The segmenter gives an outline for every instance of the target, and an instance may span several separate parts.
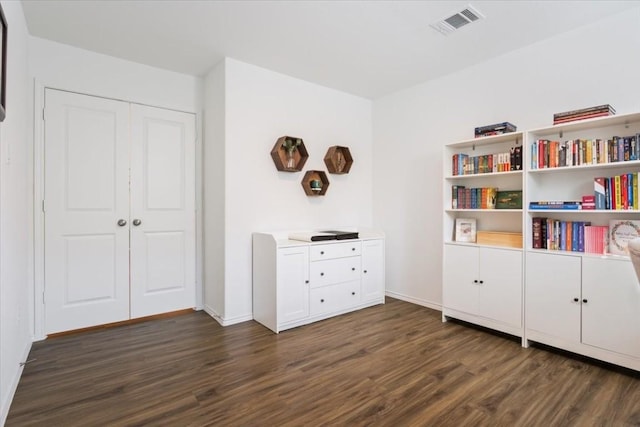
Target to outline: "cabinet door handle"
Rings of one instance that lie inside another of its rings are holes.
[[[478,283],[478,280],[474,280],[473,283]]]
[[[584,303],[588,303],[588,300],[587,299],[583,299],[582,302]]]
[[[117,225],[121,227],[125,226],[127,223],[128,222],[124,219],[120,219],[117,221]]]
[[[353,246],[352,251],[355,251],[357,249],[354,247]]]
[[[355,295],[356,294],[355,291],[352,291],[352,295]]]
[[[320,254],[323,255],[324,255],[324,251],[321,251]]]
[[[134,226],[138,226],[141,225],[142,221],[139,219],[134,219],[132,223],[133,223]]]
[[[322,272],[321,271],[320,276],[324,276],[324,273]]]
[[[352,267],[352,271],[355,271],[356,270],[355,267]]]
[[[325,303],[323,302],[326,300],[322,299],[320,301],[321,303]]]
[[[574,303],[575,302],[579,302],[579,298],[573,298]]]
[[[479,283],[482,284],[483,284],[483,280],[480,280]]]
[[[367,272],[367,270],[364,270],[365,275]]]
[[[305,280],[305,284],[308,284],[309,282],[309,280]]]

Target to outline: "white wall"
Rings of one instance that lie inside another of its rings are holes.
[[[0,406],[0,425],[4,424],[22,369],[18,363],[24,362],[31,347],[29,295],[30,291],[30,223],[32,218],[29,182],[31,182],[29,156],[31,151],[30,88],[28,76],[28,34],[21,3],[17,2],[1,1],[8,25],[7,112],[6,120],[0,124]]]
[[[374,220],[387,234],[387,288],[391,295],[436,308],[441,305],[442,255],[442,151],[444,143],[473,138],[473,127],[509,120],[523,130],[552,125],[552,113],[608,103],[613,105],[619,114],[640,111],[640,82],[637,71],[640,67],[640,34],[637,30],[640,20],[640,8],[624,13],[504,55],[467,69],[376,100],[373,107],[374,137]]]
[[[47,86],[155,106],[197,113],[201,112],[203,85],[201,78],[160,69],[120,59],[35,37],[30,37],[30,66],[32,74],[40,83]]]
[[[252,318],[251,234],[255,231],[298,229],[313,229],[342,226],[372,226],[372,140],[371,101],[230,59],[225,59],[225,135],[224,150],[225,166],[224,191],[225,195],[224,290],[224,323],[231,323]],[[344,145],[350,148],[354,162],[348,175],[328,175],[330,184],[325,196],[310,197],[305,194],[300,182],[306,170],[326,170],[323,159],[328,148],[334,145]],[[279,137],[284,135],[295,136],[303,139],[310,156],[302,172],[292,173],[277,171],[269,153]]]
[[[225,271],[224,267],[225,253],[225,133],[225,61],[221,61],[205,78],[204,137],[204,187],[204,255],[205,311],[220,321],[225,317]]]

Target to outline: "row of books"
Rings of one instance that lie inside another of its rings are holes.
[[[478,127],[474,128],[474,134],[475,138],[478,138],[487,136],[498,135],[502,134],[515,132],[517,128],[516,126],[508,122],[502,122],[500,123]]]
[[[452,209],[496,209],[496,200],[498,189],[491,187],[469,188],[455,184],[452,188]]]
[[[609,226],[597,226],[585,221],[563,221],[555,219],[542,217],[534,217],[532,220],[532,247],[535,249],[541,249],[567,251],[600,254],[606,254],[608,250],[609,232]]]
[[[562,142],[542,139],[533,142],[531,146],[531,169],[537,169],[609,163],[638,160],[640,148],[640,134],[622,137],[614,136],[609,139],[576,139]]]
[[[610,104],[606,104],[604,105],[595,106],[582,109],[568,111],[554,114],[553,119],[553,125],[593,118],[615,115],[616,111]]]
[[[500,153],[475,156],[470,156],[464,153],[457,153],[452,156],[452,173],[454,176],[463,175],[472,175],[479,174],[522,170],[522,146],[511,147],[509,152]]]
[[[609,177],[598,177],[594,178],[595,209],[616,210],[638,210],[639,206],[638,182],[640,178],[638,171]]]

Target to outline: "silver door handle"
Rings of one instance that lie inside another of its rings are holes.
[[[122,227],[126,225],[127,223],[128,222],[124,219],[120,219],[117,221],[117,225]]]
[[[143,222],[139,219],[134,219],[133,222],[132,222],[134,226],[138,226]]]

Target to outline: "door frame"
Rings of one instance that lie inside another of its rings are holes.
[[[196,310],[203,310],[203,248],[202,184],[203,157],[202,138],[202,117],[201,112],[187,111],[160,105],[153,105],[137,102],[133,100],[115,98],[102,95],[98,95],[47,84],[34,78],[33,123],[34,123],[33,166],[33,285],[30,297],[33,304],[33,341],[46,340],[45,327],[45,296],[44,269],[45,263],[44,240],[44,214],[43,210],[44,192],[44,124],[45,90],[50,89],[141,105],[192,114],[195,116],[195,210],[195,228],[196,251],[195,292]]]

